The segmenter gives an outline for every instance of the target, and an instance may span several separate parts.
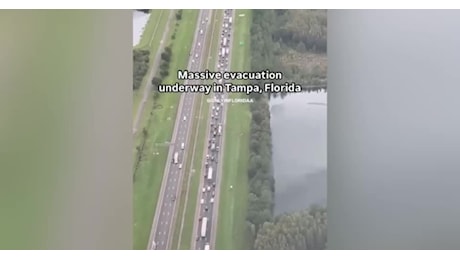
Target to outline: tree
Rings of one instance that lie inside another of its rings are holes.
[[[305,250],[312,249],[314,250],[326,248],[326,224],[325,226],[326,213],[325,209],[322,209],[315,211],[311,209],[307,209],[302,211],[283,215],[276,218],[270,222],[266,222],[262,225],[261,225],[254,242],[254,249],[285,250]]]
[[[154,77],[151,82],[153,86],[157,87],[157,86],[161,84],[162,80],[162,79],[158,77]]]
[[[161,59],[167,62],[169,62],[171,58],[171,53],[166,52],[162,52],[161,55]]]
[[[182,18],[182,10],[178,10],[180,11],[176,12],[176,18],[177,20],[181,20]]]
[[[306,47],[304,43],[300,41],[297,45],[296,49],[298,52],[303,53],[307,51]]]

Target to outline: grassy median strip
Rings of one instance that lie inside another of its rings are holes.
[[[218,217],[216,249],[229,249],[227,250],[247,249],[246,217],[248,196],[248,181],[247,176],[249,152],[249,144],[250,124],[251,116],[248,103],[228,103],[227,117],[224,134],[225,134],[224,161],[222,178],[220,190],[219,214]],[[251,10],[237,10],[235,17],[233,42],[232,49],[231,71],[246,71],[250,70],[250,36],[251,14]],[[232,93],[229,98],[247,98],[246,94],[238,94]],[[245,83],[244,81],[234,83]],[[234,189],[229,189],[231,185]]]
[[[134,249],[146,249],[152,224],[159,193],[163,176],[169,148],[169,143],[173,132],[178,103],[180,98],[180,94],[161,94],[157,100],[154,108],[148,107],[146,110],[151,117],[147,124],[146,141],[145,148],[143,151],[143,159],[135,173],[134,188]],[[177,82],[176,70],[187,67],[189,57],[189,53],[192,45],[199,10],[184,10],[182,19],[179,23],[172,49],[173,56],[170,65],[170,74],[164,82]],[[141,127],[138,132],[143,135],[143,131]],[[171,24],[175,24],[172,20]]]

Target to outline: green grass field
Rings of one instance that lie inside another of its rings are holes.
[[[249,140],[251,116],[248,103],[230,103],[228,107],[226,124],[225,126],[224,169],[221,182],[216,249],[235,250],[249,249],[248,247],[246,231],[246,217],[248,198],[248,187],[247,172],[249,153]],[[235,18],[233,42],[231,71],[246,71],[250,70],[250,36],[251,14],[251,10],[237,10]],[[229,98],[248,97],[244,94],[231,94]],[[241,18],[239,14],[246,14]],[[228,188],[232,185],[233,189]]]
[[[135,48],[140,49],[146,49],[150,51],[149,60],[149,66],[153,66],[153,61],[158,51],[163,51],[159,50],[160,42],[164,33],[171,10],[151,10],[151,15],[147,23],[143,34],[139,43]],[[133,91],[133,118],[137,112],[138,108],[143,96],[144,90],[147,84],[150,79],[146,75],[143,80],[139,89]],[[170,30],[168,34],[170,35],[175,23],[171,22],[169,25]],[[169,39],[168,37],[165,37],[165,41]]]
[[[148,133],[145,149],[143,152],[144,158],[135,173],[134,188],[134,241],[133,245],[134,249],[146,249],[148,241],[163,176],[169,147],[164,143],[170,141],[173,131],[180,94],[161,94],[155,105],[155,109],[150,109],[153,107],[146,107],[151,119],[147,125]],[[173,42],[172,52],[173,54],[170,66],[170,74],[164,82],[176,82],[177,80],[175,71],[187,67],[190,49],[192,44],[194,34],[198,15],[198,10],[184,10],[182,19],[178,26],[175,40]],[[175,21],[170,24],[174,25]]]
[[[152,115],[151,113],[154,102],[153,98],[148,98],[145,105],[144,104],[144,109],[140,117],[138,124],[138,132],[134,135],[133,158],[134,162],[136,161],[137,153],[136,147],[141,145],[143,140],[142,133],[142,128],[149,128],[149,126]],[[162,28],[161,35],[158,28],[156,35],[159,37],[154,38],[152,42],[152,46],[157,50],[150,53],[150,62],[153,62],[154,56],[157,51],[164,51],[162,50],[158,50],[160,43],[161,38],[163,35],[170,11],[171,10],[166,10],[161,17],[162,17],[161,23],[163,23]],[[140,89],[134,91],[133,96],[133,118],[134,118],[138,108],[139,104],[142,99],[143,92],[149,80],[147,76],[145,76]],[[174,33],[175,21],[176,20],[172,19],[169,24],[169,29],[167,35],[165,35],[165,42],[164,46],[167,46],[168,44],[172,43],[171,36]],[[152,64],[149,65],[152,66]]]
[[[202,95],[199,103],[196,103],[195,110],[199,113],[201,105],[201,115],[195,119],[197,125],[194,125],[192,135],[194,144],[196,141],[196,146],[194,150],[190,150],[188,160],[189,167],[195,170],[194,172],[186,171],[191,174],[190,186],[188,188],[188,179],[184,179],[184,187],[182,191],[181,205],[178,214],[178,219],[175,227],[173,248],[178,248],[182,250],[190,249],[191,241],[194,237],[193,234],[194,220],[198,196],[199,192],[198,189],[201,178],[203,175],[202,162],[204,154],[207,121],[209,114],[209,103],[206,102],[207,96]],[[213,12],[212,16],[210,21],[213,23],[209,33],[209,37],[206,45],[209,53],[206,57],[211,57],[204,61],[207,69],[213,70],[217,61],[220,25],[222,21],[222,10],[218,10]],[[187,202],[186,206],[185,204],[187,192],[187,188],[189,189]],[[182,216],[184,216],[184,223],[182,227]],[[191,160],[193,160],[193,164],[190,166]]]

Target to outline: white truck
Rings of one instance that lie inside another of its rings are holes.
[[[226,46],[227,44],[227,38],[224,37],[223,40],[223,46]]]
[[[228,46],[225,50],[225,51],[228,56],[229,52],[229,48]]]
[[[206,237],[207,225],[207,221],[208,221],[207,217],[203,217],[202,221],[201,232],[201,237],[204,238]]]
[[[176,164],[178,163],[178,152],[175,152],[173,160],[173,163]]]
[[[218,134],[221,135],[222,133],[222,127],[220,124],[218,127]]]
[[[207,178],[208,180],[212,180],[213,175],[213,171],[212,167],[209,167],[208,172]]]
[[[225,57],[225,48],[222,48],[221,52],[221,56],[224,57]]]

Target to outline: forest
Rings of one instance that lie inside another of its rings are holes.
[[[298,212],[294,212],[275,217],[273,212],[275,185],[272,162],[272,149],[269,104],[270,94],[251,93],[250,97],[254,99],[250,109],[252,115],[250,133],[248,177],[249,187],[247,218],[250,247],[256,249],[326,249],[326,209],[316,207]],[[283,83],[287,81],[294,81],[303,86],[305,91],[315,91],[326,87],[326,46],[326,10],[253,10],[253,19],[251,27],[251,71],[257,71],[270,70],[283,72],[284,78],[276,83]],[[263,85],[264,82],[254,80],[251,84]]]
[[[326,248],[327,224],[327,218],[326,209],[313,207],[311,209],[307,209],[302,211],[289,214],[282,215],[278,217],[272,222],[267,222],[263,224],[257,235],[254,245],[254,249],[261,250],[321,250]]]
[[[251,49],[257,51],[252,53],[252,57],[253,71],[267,69],[268,65],[272,70],[283,72],[284,78],[277,83],[283,83],[293,81],[303,86],[306,91],[312,91],[327,88],[327,58],[326,54],[327,50],[327,21],[326,10],[253,10],[253,22],[251,28]]]

